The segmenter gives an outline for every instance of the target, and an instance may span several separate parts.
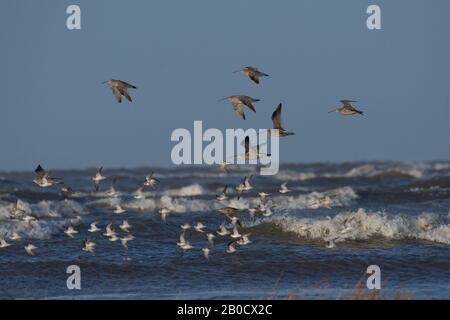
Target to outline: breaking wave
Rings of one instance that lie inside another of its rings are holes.
[[[79,224],[82,215],[88,214],[85,208],[78,203],[70,200],[62,201],[42,201],[36,204],[32,204],[22,201],[18,202],[19,207],[28,215],[32,216],[34,220],[28,222],[14,219],[10,219],[10,213],[15,204],[0,203],[0,237],[4,238],[10,236],[14,231],[23,238],[32,239],[47,239],[67,226],[73,224]]]
[[[450,214],[446,215],[440,215],[433,213],[423,213],[418,216],[396,215],[380,212],[366,212],[363,208],[355,212],[345,212],[337,214],[334,218],[301,218],[286,216],[280,217],[275,216],[263,221],[263,223],[272,223],[284,232],[288,232],[296,234],[300,238],[327,241],[332,240],[336,243],[350,241],[367,240],[371,238],[378,237],[395,240],[409,239],[416,240],[423,240],[446,244],[450,244]]]

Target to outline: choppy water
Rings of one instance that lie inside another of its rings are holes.
[[[258,205],[257,192],[269,192],[275,207],[271,217],[259,216],[253,221],[244,209],[239,215],[243,223],[242,233],[251,233],[252,244],[237,247],[237,252],[229,255],[225,252],[229,237],[217,237],[208,262],[203,256],[201,248],[209,246],[204,234],[193,231],[187,234],[195,248],[182,255],[177,245],[181,224],[201,221],[213,232],[226,219],[214,209],[224,206],[214,200],[224,183],[234,187],[245,175],[253,173],[248,167],[234,168],[229,175],[213,168],[159,169],[155,174],[161,182],[156,189],[145,188],[145,199],[134,199],[133,194],[142,183],[149,169],[123,170],[104,170],[104,175],[110,178],[102,183],[100,192],[94,192],[91,177],[96,170],[52,172],[76,191],[66,200],[58,188],[40,188],[32,184],[33,173],[0,173],[0,237],[5,238],[12,246],[0,250],[0,298],[127,298],[166,299],[189,298],[283,298],[333,299],[354,297],[357,285],[363,278],[368,265],[379,265],[382,272],[381,298],[394,298],[399,294],[413,298],[450,298],[450,162],[427,163],[364,163],[291,165],[283,167],[276,177],[253,176],[254,189],[244,194],[241,200],[233,198],[223,204],[242,209]],[[115,228],[125,219],[133,226],[132,233],[135,237],[126,251],[119,241],[110,242],[102,235],[107,224],[112,222]],[[66,286],[66,267],[74,264],[81,268],[82,290],[69,291]],[[18,199],[20,207],[37,219],[31,223],[10,219],[10,212]],[[81,251],[82,241],[88,237],[97,244],[95,255]],[[71,224],[80,232],[73,240],[68,237],[62,231]],[[113,197],[107,193],[112,177],[117,177],[116,190],[120,193]],[[86,231],[92,221],[98,221],[103,231],[93,234]],[[160,206],[173,210],[164,224],[158,212]],[[38,247],[35,256],[28,256],[23,248],[29,242]],[[283,181],[289,181],[288,185],[292,192],[284,195],[276,192]],[[120,202],[126,211],[123,215],[113,214],[111,207]],[[19,242],[7,239],[16,231],[22,238]],[[328,239],[335,239],[336,248],[326,248]]]

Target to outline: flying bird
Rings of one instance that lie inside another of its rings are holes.
[[[363,115],[364,112],[356,109],[353,105],[356,101],[350,100],[343,100],[339,101],[343,104],[343,106],[339,108],[329,111],[329,113],[336,112],[342,115],[351,115],[358,114]]]
[[[10,244],[6,242],[8,241],[4,240],[6,239],[0,238],[0,248],[5,248],[10,246]]]
[[[260,151],[260,147],[266,144],[267,143],[259,144],[255,146],[250,143],[250,137],[246,136],[244,140],[241,143],[244,147],[245,152],[236,156],[240,159],[245,160],[252,160],[259,159],[262,157],[266,156],[270,157],[272,155],[261,152]],[[267,131],[269,135],[269,133],[271,131]]]
[[[282,104],[280,103],[272,114],[271,119],[272,119],[274,132],[271,131],[273,130],[268,130],[267,133],[270,136],[274,135],[277,136],[282,137],[292,135],[296,134],[295,133],[287,131],[282,127],[281,114],[282,108]]]
[[[151,174],[147,176],[146,177],[144,184],[144,186],[149,186],[153,188],[154,188],[159,181],[158,179],[154,178],[154,172],[151,172]]]
[[[96,172],[96,173],[92,179],[94,183],[95,187],[95,191],[98,191],[99,189],[99,185],[102,180],[106,179],[106,177],[102,176],[101,171],[102,173],[103,167],[99,167]]]
[[[202,248],[203,256],[204,254],[205,259],[209,260],[209,255],[211,251],[209,248]]]
[[[228,198],[227,194],[226,194],[228,187],[226,184],[225,186],[220,194],[216,195],[216,200],[220,202],[223,201],[227,200]]]
[[[100,230],[97,226],[98,222],[92,222],[90,225],[90,229],[89,227],[88,232],[94,233],[98,231],[100,231]]]
[[[24,248],[26,252],[30,255],[35,255],[34,250],[38,248],[32,244],[29,244],[24,247]]]
[[[287,183],[289,182],[283,182],[285,183],[281,184],[279,191],[281,194],[285,194],[290,192],[291,190],[287,187]]]
[[[234,245],[236,242],[236,240],[232,240],[234,241],[230,241],[227,245],[227,249],[226,252],[228,253],[232,253],[236,252],[236,247],[235,249]]]
[[[123,95],[129,102],[133,102],[128,92],[128,88],[138,89],[136,87],[124,81],[111,79],[111,80],[106,81],[102,82],[105,83],[111,86],[113,94],[115,98],[118,103],[121,103],[122,99]]]
[[[256,111],[253,105],[253,102],[257,102],[261,100],[257,99],[248,96],[242,95],[233,95],[228,97],[227,97],[220,100],[218,101],[227,100],[230,102],[233,107],[233,108],[242,118],[244,120],[246,119],[245,114],[243,108],[243,106],[247,106],[248,108],[254,112],[256,112]]]
[[[251,80],[257,84],[261,83],[260,82],[259,78],[262,77],[268,77],[269,75],[260,71],[255,67],[252,67],[248,66],[246,67],[245,67],[240,70],[235,71],[234,73],[240,72],[245,75],[249,77]]]
[[[64,232],[68,237],[73,238],[75,237],[73,236],[79,232],[76,230],[71,226],[69,226]]]
[[[87,239],[83,241],[83,246],[82,250],[90,253],[95,254],[94,252],[96,245],[93,241]]]
[[[123,231],[128,233],[132,227],[133,226],[129,224],[127,220],[124,220],[122,224],[118,226],[120,227],[119,228]]]
[[[52,186],[56,184],[62,184],[62,182],[58,181],[57,182],[58,178],[54,178],[50,176],[49,172],[47,172],[40,166],[42,165],[38,165],[38,166],[35,170],[37,177],[32,181],[36,184],[41,187],[48,187]]]
[[[233,207],[225,207],[217,209],[217,211],[225,215],[230,219],[232,223],[241,226],[241,222],[240,221],[237,217],[236,215],[238,211],[239,210]]]
[[[250,179],[252,178],[252,175],[248,176],[245,176],[241,183],[237,186],[236,185],[237,199],[239,200],[241,196],[241,195],[244,191],[248,191],[252,189],[254,189],[253,188],[250,183]]]

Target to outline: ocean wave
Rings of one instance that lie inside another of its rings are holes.
[[[335,172],[326,171],[318,172],[310,171],[304,172],[300,172],[292,170],[281,170],[279,174],[274,178],[284,181],[303,181],[321,178],[329,178],[333,179],[340,178],[373,178],[377,177],[386,178],[407,178],[418,179],[424,177],[426,169],[420,165],[409,165],[405,164],[387,165],[365,164],[364,165],[360,165],[345,171],[340,170]]]
[[[72,200],[56,201],[42,201],[38,203],[32,204],[19,200],[18,205],[28,215],[34,216],[34,220],[28,222],[14,219],[10,219],[10,212],[15,204],[0,203],[0,237],[8,237],[14,232],[18,233],[22,238],[31,239],[48,239],[54,234],[60,231],[66,226],[79,223],[82,215],[88,214],[88,211],[80,204]]]
[[[399,165],[390,167],[386,167],[378,168],[372,164],[364,165],[352,169],[343,175],[346,177],[381,177],[392,178],[399,177],[422,178],[424,174],[422,169],[416,166],[403,166]]]
[[[407,239],[420,240],[424,240],[446,244],[450,244],[450,215],[440,215],[433,213],[423,213],[418,216],[398,215],[394,215],[382,212],[366,212],[363,208],[355,212],[346,212],[340,213],[332,218],[300,218],[288,216],[277,217],[275,216],[263,221],[263,223],[271,223],[280,228],[284,232],[294,233],[301,238],[313,240],[329,241],[331,238],[336,243],[348,241],[367,240],[374,237],[383,237],[387,239],[398,240]]]

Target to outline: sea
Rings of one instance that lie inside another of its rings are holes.
[[[232,166],[225,172],[214,166],[193,166],[169,168],[104,169],[102,174],[107,177],[96,192],[92,179],[96,169],[74,170],[50,170],[50,175],[61,179],[73,191],[68,194],[61,192],[61,185],[43,188],[33,184],[34,172],[0,172],[0,237],[11,245],[0,249],[0,299],[313,299],[450,299],[450,161],[430,162],[367,162],[292,164],[282,166],[279,173],[273,176],[261,176],[256,166]],[[235,208],[241,223],[237,233],[246,234],[252,243],[241,245],[228,235],[220,236],[216,231],[223,222],[231,232],[234,226],[228,217],[216,210],[227,206]],[[259,192],[269,193],[264,202],[271,212],[251,214],[247,209],[260,205]],[[155,187],[145,187],[140,198],[135,193],[152,171],[159,182]],[[250,177],[252,189],[244,192],[238,201],[235,188],[245,176]],[[192,226],[185,233],[185,238],[194,248],[183,251],[178,245],[183,223]],[[125,249],[120,239],[129,234],[119,228],[125,219],[132,226],[129,232],[134,238]],[[119,240],[113,242],[103,234],[108,223],[116,232]],[[83,243],[87,238],[96,244],[94,253],[82,251]],[[73,274],[69,266],[77,267],[79,287],[73,287]],[[26,220],[10,214],[16,206],[30,219]],[[215,197],[228,185],[227,200],[220,202]],[[63,233],[70,225],[79,232],[72,238]],[[91,222],[98,222],[99,232],[88,232]],[[286,182],[291,192],[280,194],[280,185]],[[35,245],[34,255],[29,255],[24,248],[28,244]],[[206,227],[201,233],[192,227],[201,221]],[[215,233],[214,244],[207,242],[206,233]],[[164,219],[159,212],[162,207],[171,212]],[[208,260],[203,253],[204,247],[211,249]],[[113,213],[118,204],[124,209],[123,213]],[[229,243],[237,249],[232,253],[227,252]],[[13,233],[22,239],[11,240]]]

